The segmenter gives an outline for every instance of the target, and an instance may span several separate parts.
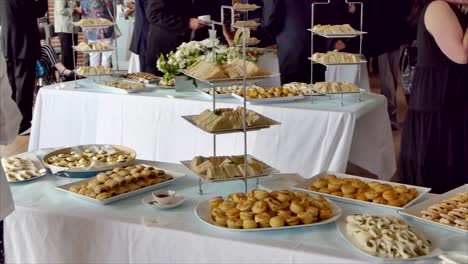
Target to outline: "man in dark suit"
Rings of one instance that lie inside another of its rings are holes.
[[[271,0],[264,1],[263,20],[265,31],[273,37],[276,37],[278,48],[279,63],[282,83],[296,82],[303,82],[310,83],[310,62],[308,59],[311,55],[311,39],[310,32],[306,30],[311,27],[311,8],[312,0],[296,0],[292,1],[282,0]],[[323,66],[317,65],[314,69],[314,82],[323,80],[325,71]],[[321,52],[325,50],[325,42],[315,37],[314,42],[314,52]],[[325,15],[316,16],[316,24],[320,22],[321,18]]]
[[[1,47],[4,53],[7,63],[7,68],[9,80],[13,91],[12,96],[16,102],[23,116],[19,132],[21,133],[29,129],[31,125],[33,96],[34,91],[35,71],[36,61],[40,56],[41,52],[40,47],[40,40],[37,22],[37,18],[42,17],[46,14],[47,8],[47,0],[0,0],[0,9],[1,41]]]
[[[146,70],[149,72],[157,74],[156,63],[161,54],[167,54],[172,51],[175,51],[176,49],[181,43],[190,41],[191,33],[193,31],[202,28],[204,25],[197,19],[192,16],[192,0],[149,0],[146,12],[146,16],[150,24],[148,38],[147,47]]]
[[[129,50],[134,53],[139,55],[140,67],[140,71],[145,72],[146,70],[146,58],[147,44],[148,38],[149,24],[147,18],[146,19],[147,0],[135,0],[135,25],[130,46]]]

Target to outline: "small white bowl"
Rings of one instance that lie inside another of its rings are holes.
[[[144,205],[154,208],[159,209],[169,209],[174,208],[183,204],[185,200],[183,196],[175,196],[174,201],[173,203],[164,205],[160,205],[154,198],[152,195],[144,197],[142,200],[141,200]]]
[[[165,205],[172,204],[174,201],[176,196],[175,195],[175,191],[171,190],[157,190],[159,191],[154,191],[152,194],[153,200],[154,200],[160,205]]]

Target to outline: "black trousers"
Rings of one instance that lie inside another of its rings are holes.
[[[72,70],[74,69],[73,52],[74,52],[72,47],[73,45],[73,41],[72,36],[77,44],[78,40],[78,36],[77,34],[67,33],[58,33],[59,39],[60,37],[61,51],[61,61],[64,66],[68,69]],[[77,57],[76,51],[75,54],[75,61]]]
[[[147,72],[146,69],[146,55],[140,54],[139,56],[140,68],[140,72]]]
[[[12,97],[16,102],[20,111],[22,114],[23,118],[21,123],[19,133],[23,132],[28,129],[31,125],[34,90],[35,77],[36,69],[36,62],[35,58],[31,59],[18,59],[6,58],[7,66],[8,77],[12,88]]]
[[[4,251],[4,247],[3,230],[3,221],[0,221],[0,264],[4,264],[5,262]]]

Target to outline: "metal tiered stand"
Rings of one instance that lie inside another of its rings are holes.
[[[317,35],[326,38],[351,38],[359,36],[360,39],[359,52],[360,57],[363,57],[362,51],[363,35],[367,32],[363,32],[363,2],[351,2],[347,0],[344,0],[346,4],[355,4],[360,6],[360,28],[358,32],[347,34],[324,34],[312,31],[315,25],[315,10],[316,6],[322,5],[326,5],[330,4],[330,0],[326,2],[320,2],[312,3],[311,8],[311,29],[308,30],[311,32],[311,56],[314,54],[314,36]],[[347,65],[358,65],[358,87],[361,81],[361,63],[368,63],[364,60],[359,61],[361,62],[349,63],[323,64],[324,66]],[[348,92],[332,93],[341,95],[341,105],[344,106],[344,94],[355,93],[359,93],[359,101],[362,101],[361,95],[361,91],[358,90],[357,92]],[[313,66],[316,62],[313,61],[311,57],[311,86],[313,90],[313,74],[314,68]],[[329,96],[330,100],[332,94],[326,94],[325,95]],[[311,101],[313,104],[313,96],[311,96]]]
[[[74,88],[78,88],[80,87],[77,81],[76,72],[77,67],[76,62],[75,52],[89,53],[100,52],[104,52],[102,51],[81,51],[76,49],[75,34],[72,34],[72,42],[74,53],[73,51],[74,73]],[[114,27],[114,32],[117,32],[117,26],[116,22],[115,17],[112,16],[112,24],[108,25],[93,25],[87,26],[79,25],[75,22],[70,23],[75,27],[79,27],[83,29],[98,29],[103,28]],[[115,63],[116,67],[116,71],[119,71],[118,59],[117,40],[118,39],[114,39],[114,48],[111,50],[106,50],[106,52],[109,51],[115,51],[115,55],[116,61]],[[106,75],[112,75],[110,74],[98,74],[94,75],[90,75],[85,77],[100,77]],[[114,1],[114,10],[116,10],[116,1]]]
[[[243,78],[235,79],[211,80],[202,80],[186,74],[187,76],[208,84],[211,86],[213,92],[212,101],[212,107],[214,112],[216,109],[216,86],[222,84],[242,83],[244,96],[243,105],[244,110],[243,113],[243,126],[242,130],[233,130],[229,132],[224,131],[222,132],[211,132],[213,135],[213,156],[217,155],[217,134],[237,133],[242,132],[244,136],[244,176],[242,179],[244,182],[244,190],[247,194],[248,189],[247,180],[248,182],[247,169],[248,164],[247,141],[247,132],[257,130],[259,129],[249,129],[246,122],[247,118],[247,100],[246,96],[247,92],[247,83],[252,83],[269,77],[271,76],[251,77],[247,77],[246,68],[246,42],[245,33],[246,29],[252,27],[239,27],[234,25],[234,11],[237,11],[231,6],[221,6],[221,22],[211,21],[207,23],[211,25],[213,31],[215,25],[224,25],[224,9],[231,9],[231,27],[242,31],[242,47],[243,69]],[[256,178],[256,182],[257,188],[259,183],[259,177],[267,176],[271,173],[279,172],[271,167],[272,171],[269,174],[253,176]],[[199,194],[202,195],[203,191],[202,178],[199,178]],[[214,46],[215,42],[215,36],[211,36],[213,41],[213,56],[215,56]],[[250,10],[242,10],[242,12],[246,12],[256,10],[257,8]],[[227,179],[230,180],[237,180],[238,178],[234,179]]]

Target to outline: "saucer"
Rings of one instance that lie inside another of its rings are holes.
[[[151,195],[145,197],[140,201],[145,205],[153,208],[160,209],[169,209],[174,208],[180,205],[185,201],[184,196],[180,196],[176,195],[175,200],[173,203],[165,205],[160,205],[155,201],[153,196]]]

